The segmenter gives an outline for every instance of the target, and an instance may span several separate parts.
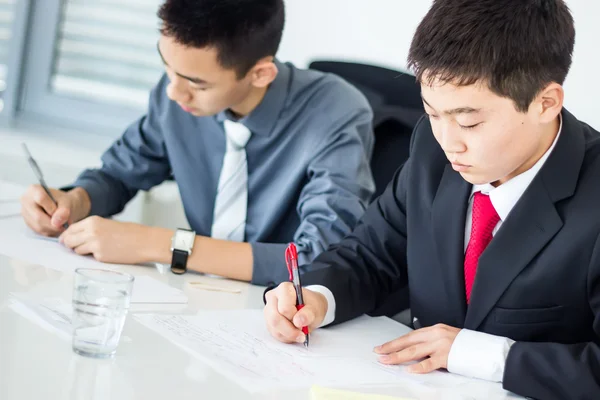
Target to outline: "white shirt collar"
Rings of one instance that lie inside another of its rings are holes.
[[[545,163],[555,146],[562,131],[562,115],[559,115],[560,123],[559,130],[553,143],[549,149],[544,154],[530,169],[511,179],[498,187],[494,187],[490,183],[478,185],[473,185],[471,196],[471,200],[474,193],[480,191],[485,194],[488,194],[493,205],[501,220],[503,222]]]

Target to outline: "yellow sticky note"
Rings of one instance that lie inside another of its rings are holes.
[[[368,394],[328,388],[314,385],[311,389],[311,400],[409,400],[411,399],[374,394]]]

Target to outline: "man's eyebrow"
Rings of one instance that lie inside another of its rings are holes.
[[[469,107],[465,106],[443,111],[443,113],[447,115],[466,114],[477,113],[481,111],[481,109],[477,109],[472,107]],[[424,103],[429,107],[433,109],[434,109],[426,100],[421,94],[421,97]]]
[[[180,77],[189,81],[196,84],[207,84],[209,83],[204,80],[199,78],[189,77],[181,74],[177,72],[173,72]],[[164,58],[160,50],[159,44],[157,42],[157,50],[160,57],[164,65],[168,67],[169,66],[165,59]]]

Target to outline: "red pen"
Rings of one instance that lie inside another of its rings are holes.
[[[295,288],[296,294],[296,309],[300,310],[304,307],[304,303],[302,293],[302,288],[298,268],[298,260],[297,249],[294,243],[290,243],[287,248],[285,253],[286,263],[289,273],[289,279],[293,284]],[[308,328],[309,327],[305,326],[301,329],[305,336],[304,346],[308,348],[309,342],[309,335]]]

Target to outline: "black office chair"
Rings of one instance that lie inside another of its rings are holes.
[[[371,163],[376,189],[373,200],[381,195],[393,177],[394,173],[402,166],[409,156],[409,146],[413,128],[418,120],[424,113],[420,92],[420,87],[413,75],[380,67],[355,63],[332,61],[316,61],[311,63],[309,68],[338,75],[357,87],[366,97],[374,111],[374,126],[375,144]],[[392,294],[385,304],[380,305],[371,315],[376,316],[380,315],[393,316],[409,307],[409,293],[407,287]]]
[[[354,63],[331,61],[315,61],[310,64],[309,68],[325,72],[334,73],[357,87],[366,97],[374,111],[374,127],[375,143],[371,163],[376,189],[373,199],[377,198],[384,191],[397,169],[405,162],[408,157],[410,138],[414,127],[419,118],[423,115],[424,111],[420,93],[420,87],[413,75],[376,66]]]
[[[309,68],[325,72],[333,73],[357,85],[366,87],[382,96],[385,104],[395,106],[399,106],[411,110],[423,110],[423,107],[420,94],[420,87],[416,81],[414,76],[408,73],[398,71],[376,66],[357,63],[334,61],[315,61],[310,64]]]

